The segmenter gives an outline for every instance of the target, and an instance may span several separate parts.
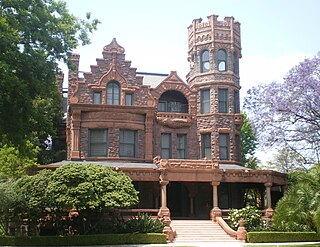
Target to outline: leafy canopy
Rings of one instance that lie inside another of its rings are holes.
[[[69,13],[65,2],[52,0],[1,0],[0,5],[0,146],[6,144],[14,146],[20,150],[25,150],[24,145],[27,139],[44,150],[47,148],[43,144],[49,135],[55,138],[57,126],[62,117],[61,110],[61,96],[59,92],[57,83],[58,61],[68,62],[68,58],[72,50],[80,44],[84,45],[89,43],[89,33],[96,29],[99,20],[90,20],[89,13],[86,20],[80,19]]]
[[[268,147],[274,146],[281,147],[287,147],[303,156],[308,164],[319,163],[320,139],[320,57],[317,56],[310,59],[306,59],[298,65],[291,69],[285,78],[283,83],[274,82],[254,87],[248,91],[248,95],[245,99],[244,107],[253,121],[258,132],[258,138],[260,143]]]

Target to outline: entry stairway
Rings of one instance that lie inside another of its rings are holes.
[[[172,220],[171,224],[176,232],[176,237],[173,243],[204,243],[227,242],[235,242],[239,243],[241,241],[235,240],[237,239],[231,237],[220,227],[218,223],[208,220]]]

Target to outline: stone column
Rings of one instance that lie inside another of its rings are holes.
[[[80,119],[81,111],[75,111],[72,113],[71,132],[71,154],[70,156],[71,160],[79,160],[80,158],[80,153],[79,149],[80,143]]]
[[[211,220],[216,221],[216,217],[221,217],[222,215],[221,209],[219,208],[218,203],[218,187],[220,184],[220,182],[216,181],[214,181],[210,183],[213,187],[213,208],[210,213],[210,216]]]
[[[152,162],[153,158],[153,115],[149,113],[146,114],[145,125],[145,160],[148,162]]]
[[[267,205],[266,212],[266,216],[271,218],[273,216],[274,212],[273,208],[272,210],[271,192],[272,183],[266,183],[264,184],[266,188]]]

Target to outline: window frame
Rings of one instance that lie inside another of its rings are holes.
[[[209,72],[211,67],[210,64],[210,54],[209,50],[205,49],[206,50],[201,51],[200,60],[200,72],[202,73]],[[208,68],[204,67],[207,65],[208,65]],[[207,56],[204,55],[206,54]]]
[[[234,113],[240,113],[240,95],[238,90],[234,90]]]
[[[225,49],[219,49],[217,55],[217,70],[220,72],[224,72],[228,70],[227,65],[227,53]],[[223,64],[224,66],[224,68],[222,69],[220,69],[220,65]]]
[[[212,159],[212,148],[211,137],[211,133],[205,133],[201,134],[201,158],[204,159],[206,158],[210,160]],[[209,150],[209,157],[206,156],[206,153],[207,155]],[[206,145],[207,144],[209,145]]]
[[[239,75],[239,59],[236,51],[234,51],[233,56],[233,72],[237,75]]]
[[[102,104],[102,92],[100,91],[95,91],[97,92],[93,92],[93,104]],[[99,102],[96,102],[96,97],[94,96],[99,95]]]
[[[164,159],[171,159],[172,157],[172,137],[171,133],[161,133],[161,141],[160,146],[161,150],[160,153],[160,157]],[[168,136],[169,143],[165,143],[168,144],[168,148],[167,145],[165,148],[164,145],[163,138],[164,136]],[[163,155],[164,150],[165,151],[168,151],[168,157],[165,155]]]
[[[121,90],[119,82],[113,80],[109,82],[108,81],[106,88],[106,104],[109,105],[120,105],[121,99]],[[111,92],[108,91],[111,90]],[[118,98],[115,97],[118,96]]]
[[[219,159],[222,160],[229,160],[230,158],[230,137],[229,133],[219,133]],[[224,158],[223,154],[227,155]],[[225,141],[225,146],[223,142],[223,141]],[[225,138],[225,140],[221,139],[224,138]]]
[[[88,129],[88,157],[108,157],[108,129]],[[92,139],[92,133],[95,131],[104,131],[104,133],[102,133],[106,136],[104,137],[105,141],[101,142],[93,142]],[[95,145],[105,145],[105,154],[102,154],[92,155],[92,146],[94,146]]]
[[[200,113],[203,114],[209,114],[210,112],[211,104],[210,106],[211,102],[210,96],[211,98],[211,92],[210,88],[206,88],[208,89],[201,89],[200,92],[200,105],[201,103],[200,109]],[[205,99],[204,97],[205,93],[208,93],[208,99]],[[207,108],[209,109],[206,109]]]
[[[137,137],[137,132],[136,130],[120,129],[119,138],[119,157],[125,157],[132,158],[136,158],[137,154],[136,155]],[[126,133],[130,133],[133,134],[133,140],[127,141],[122,139],[124,138],[126,138],[122,136]],[[132,151],[133,155],[128,155],[125,153],[121,153],[125,151],[126,151],[128,146],[133,149],[129,151]]]
[[[229,113],[229,90],[225,88],[218,88],[218,112],[221,113]]]
[[[128,106],[132,106],[134,103],[134,94],[132,93],[125,93],[125,105]],[[128,103],[127,96],[130,96],[131,97]]]
[[[187,134],[177,134],[176,149],[177,155],[177,159],[186,159],[187,157]],[[179,143],[180,144],[183,143],[183,147],[180,147]],[[180,152],[183,152],[183,154],[181,157]],[[181,138],[183,139],[182,142],[180,142]]]

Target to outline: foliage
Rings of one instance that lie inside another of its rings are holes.
[[[318,233],[320,234],[320,207],[318,207],[318,208],[314,214],[313,219],[314,224],[316,227]]]
[[[297,171],[291,175],[291,185],[288,191],[284,196],[278,203],[275,210],[275,215],[273,219],[273,226],[278,229],[284,231],[312,231],[317,230],[313,220],[315,216],[316,211],[320,208],[320,166],[316,165],[307,171]]]
[[[293,150],[288,147],[284,147],[284,148],[279,149],[277,154],[275,156],[273,161],[271,161],[267,162],[267,167],[276,170],[280,172],[287,173],[293,172],[297,169],[307,169],[304,165],[305,161],[303,157]]]
[[[31,142],[27,141],[27,142],[24,146],[25,148],[21,151],[13,146],[3,145],[0,149],[0,177],[5,178],[17,178],[27,173],[28,169],[37,165],[36,159],[38,152],[38,148],[33,146]]]
[[[3,235],[7,235],[8,233],[9,210],[10,209],[14,207],[17,201],[21,201],[20,200],[18,196],[12,185],[14,181],[10,179],[6,181],[1,183],[0,184],[0,199],[1,197],[0,204],[0,235],[5,234]]]
[[[80,41],[83,45],[89,43],[88,33],[95,30],[99,21],[95,19],[91,21],[89,13],[86,20],[79,19],[69,13],[65,2],[52,0],[1,0],[0,5],[0,120],[0,146],[7,145],[17,147],[20,152],[27,140],[31,141],[36,146],[40,146],[43,152],[46,148],[45,142],[49,135],[55,138],[57,125],[62,117],[61,110],[61,96],[58,90],[57,79],[58,66],[57,62],[62,60],[68,63],[68,58],[72,50],[76,48]]]
[[[138,214],[138,216],[136,217],[132,217],[132,218],[128,220],[122,219],[124,218],[115,217],[112,223],[113,232],[116,233],[146,233],[150,232],[157,233],[162,233],[165,224],[158,219],[152,219],[149,215],[145,214]]]
[[[283,83],[274,82],[254,87],[248,91],[247,97],[245,99],[244,107],[253,121],[258,132],[258,137],[260,144],[267,146],[288,147],[301,155],[306,159],[305,163],[319,163],[320,139],[319,140],[320,122],[320,57],[318,56],[310,59],[306,59],[298,65],[291,69],[285,78]]]
[[[247,207],[240,209],[232,209],[229,214],[230,220],[230,226],[235,230],[237,230],[239,226],[239,222],[241,218],[244,220],[244,225],[247,231],[250,231],[261,224],[261,220],[262,212],[255,207],[253,206],[247,206]]]
[[[95,165],[91,164],[85,165],[79,163],[75,164],[66,164],[55,170],[49,183],[46,191],[51,195],[57,207],[64,210],[70,210],[75,208],[79,211],[89,209],[100,211],[106,208],[123,208],[132,206],[138,203],[137,191],[135,190],[130,178],[126,176],[123,172],[113,171],[111,168],[99,165]]]
[[[245,166],[252,169],[256,169],[257,167],[258,161],[256,157],[254,157],[255,152],[258,145],[257,139],[256,139],[252,122],[250,122],[246,113],[242,113],[243,119],[243,124],[241,128],[241,145],[242,151],[241,156],[241,160]]]
[[[3,246],[82,246],[105,245],[113,245],[136,244],[166,244],[166,235],[161,233],[141,233],[137,234],[101,234],[97,235],[75,236],[63,236],[65,237],[57,236],[26,237],[0,236],[0,245]]]
[[[249,243],[268,243],[287,242],[303,242],[320,241],[320,235],[314,232],[248,232],[247,235],[247,239]]]

